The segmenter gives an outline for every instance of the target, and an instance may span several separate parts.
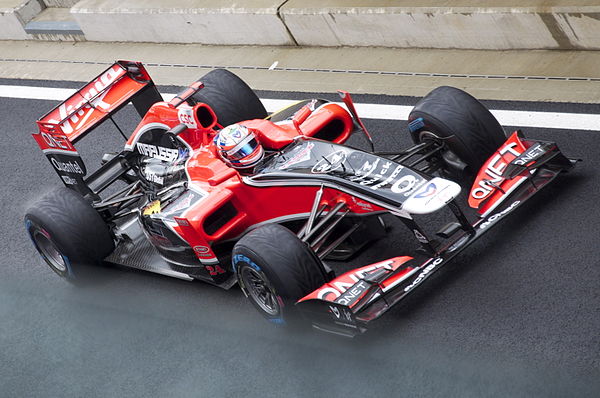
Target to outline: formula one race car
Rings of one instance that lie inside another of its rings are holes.
[[[109,262],[190,280],[198,279],[228,289],[237,283],[260,313],[276,324],[304,318],[318,329],[345,335],[362,334],[368,323],[380,316],[488,230],[564,171],[571,169],[577,160],[565,158],[555,143],[526,139],[519,130],[506,137],[501,126],[483,105],[464,91],[450,87],[439,87],[420,100],[409,115],[409,131],[415,145],[400,152],[375,152],[368,131],[358,116],[349,93],[340,92],[344,105],[320,99],[308,99],[269,115],[254,92],[235,75],[221,68],[210,72],[165,103],[141,62],[118,61],[38,121],[39,132],[32,135],[66,186],[49,193],[26,212],[25,225],[36,248],[51,268],[61,276],[71,280],[84,275],[85,265]],[[126,141],[122,151],[104,155],[100,169],[90,174],[73,145],[131,101],[143,120],[130,135],[122,133]],[[420,246],[419,252],[374,263],[338,275],[325,264],[328,259],[345,260],[387,233],[380,215],[390,212],[413,233]],[[449,208],[453,219],[439,229],[436,240],[417,223],[414,216],[434,213]],[[370,152],[343,145],[356,132],[363,133],[372,146]],[[476,220],[472,223],[464,211],[467,205],[477,210]],[[460,196],[461,186],[471,187],[466,201]]]

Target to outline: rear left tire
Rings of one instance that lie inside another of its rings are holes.
[[[114,250],[114,242],[109,228],[97,211],[78,193],[68,188],[60,188],[50,192],[28,209],[24,219],[26,229],[35,247],[48,266],[61,277],[71,281],[83,281],[89,274],[89,267],[101,264],[103,259]]]

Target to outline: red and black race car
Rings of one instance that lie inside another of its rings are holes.
[[[555,143],[528,139],[518,130],[507,138],[501,126],[483,105],[467,93],[453,87],[439,87],[420,100],[409,115],[409,131],[415,145],[400,152],[375,152],[368,132],[357,115],[349,93],[339,92],[345,105],[311,98],[269,115],[254,92],[234,74],[217,68],[165,103],[141,62],[118,61],[38,121],[39,132],[32,135],[66,186],[49,193],[25,213],[26,228],[38,252],[56,273],[70,280],[83,276],[86,265],[107,262],[191,280],[197,279],[228,289],[237,282],[250,301],[265,317],[275,323],[286,323],[300,315],[316,328],[345,335],[362,334],[369,322],[382,315],[517,207],[577,162],[562,155]],[[130,101],[143,119],[129,136],[119,129],[126,142],[122,151],[104,155],[101,168],[89,174],[74,145]],[[417,253],[404,254],[337,275],[325,263],[328,259],[345,260],[387,233],[381,215],[389,212],[410,230],[421,246]],[[223,160],[213,139],[226,125],[239,124],[252,131],[264,150],[263,160],[250,169],[236,169]],[[433,213],[447,207],[453,218],[437,232],[435,239],[416,222],[414,216]],[[366,151],[343,145],[356,131],[365,134],[373,150]],[[468,205],[476,210],[475,222],[463,213]],[[470,187],[467,201],[459,192]]]

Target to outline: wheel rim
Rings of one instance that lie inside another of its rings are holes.
[[[57,248],[45,231],[40,230],[36,230],[33,236],[34,241],[38,249],[42,256],[51,267],[55,269],[61,273],[67,272],[67,265],[64,257]]]
[[[242,268],[241,273],[241,277],[248,293],[256,304],[266,313],[272,317],[280,313],[280,306],[276,295],[269,283],[265,278],[263,274],[247,266]]]

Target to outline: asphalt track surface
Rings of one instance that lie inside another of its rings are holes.
[[[0,202],[4,217],[0,272],[0,397],[163,396],[291,397],[386,396],[545,396],[600,396],[600,281],[599,240],[600,132],[527,129],[527,136],[557,141],[565,154],[584,159],[573,172],[566,174],[508,217],[420,288],[409,299],[376,322],[367,334],[353,340],[311,331],[291,331],[277,328],[262,320],[236,287],[227,292],[199,282],[192,283],[152,274],[116,268],[103,268],[99,282],[85,288],[74,287],[55,276],[40,260],[24,230],[22,217],[29,204],[61,182],[30,136],[37,118],[57,103],[53,102],[2,98],[0,102],[3,130],[0,158],[1,175]],[[394,225],[390,235],[353,261],[354,266],[401,254],[414,247],[413,239],[399,226]],[[405,121],[366,120],[379,148],[398,149],[408,144]],[[79,148],[90,169],[103,152],[119,150],[123,140],[108,127],[85,138]],[[598,105],[497,102],[486,103],[493,108],[600,113]],[[416,98],[377,96],[358,96],[357,100],[379,103],[415,104]],[[0,84],[44,85],[58,87],[78,87],[80,83],[0,80]],[[127,111],[116,119],[129,132],[135,125]],[[261,96],[291,98],[299,94],[268,92]]]

